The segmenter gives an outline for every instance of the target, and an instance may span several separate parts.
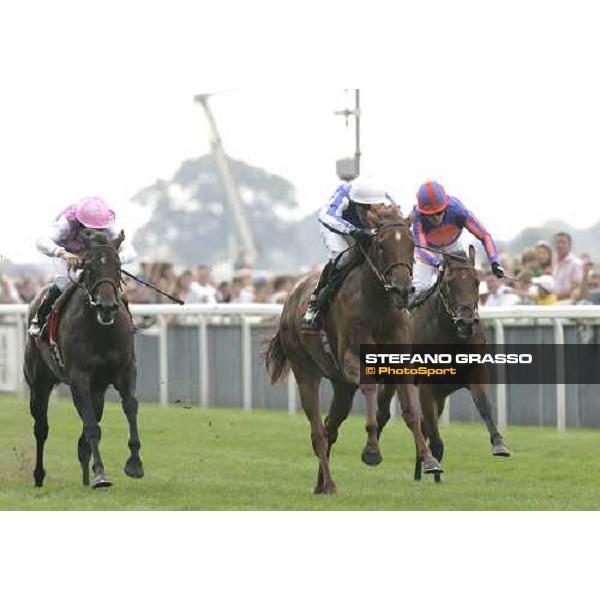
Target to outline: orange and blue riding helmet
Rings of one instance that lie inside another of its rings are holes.
[[[428,181],[421,185],[417,193],[417,198],[418,202],[417,209],[421,214],[430,215],[438,214],[442,212],[447,208],[448,202],[448,197],[442,185],[435,181]]]

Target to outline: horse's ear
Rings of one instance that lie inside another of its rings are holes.
[[[121,245],[125,238],[124,230],[121,230],[118,236],[114,239],[113,244],[116,250],[119,250]]]
[[[469,247],[468,253],[469,261],[472,266],[475,266],[475,247],[471,244]]]

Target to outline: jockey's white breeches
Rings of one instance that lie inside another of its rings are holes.
[[[334,232],[326,227],[322,224],[320,224],[320,233],[324,243],[328,251],[328,256],[329,260],[333,260],[339,256],[344,251],[353,245],[352,238],[348,236]]]
[[[413,273],[413,285],[417,294],[430,288],[436,283],[439,272],[439,267],[432,265],[430,265],[420,260],[417,255]],[[464,245],[461,240],[461,238],[459,238],[451,244],[445,247],[440,247],[439,250],[449,253],[464,252]],[[440,261],[443,261],[443,256],[439,255]]]
[[[72,280],[77,281],[81,273],[81,271],[72,272],[69,274],[67,262],[61,258],[53,258],[54,276],[54,283],[62,292],[68,287]]]

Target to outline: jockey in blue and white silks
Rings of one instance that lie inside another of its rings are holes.
[[[493,272],[498,278],[504,277],[504,272],[498,261],[498,255],[496,245],[492,237],[483,225],[465,205],[455,197],[449,196],[438,182],[429,181],[421,185],[417,193],[418,204],[413,211],[412,218],[413,235],[416,244],[450,253],[464,250],[460,238],[465,228],[482,242]],[[417,247],[413,282],[417,303],[419,295],[427,291],[436,281],[442,259],[439,255]]]
[[[368,241],[372,234],[362,225],[357,208],[357,204],[365,206],[378,204],[389,205],[397,205],[384,188],[367,179],[361,178],[351,182],[340,185],[324,207],[320,211],[318,216],[320,233],[328,252],[329,261],[324,268],[318,283],[310,299],[308,307],[301,324],[301,330],[308,332],[316,332],[319,328],[319,313],[317,302],[319,293],[332,279],[336,272],[347,264],[348,253],[335,262],[341,254],[357,241]]]

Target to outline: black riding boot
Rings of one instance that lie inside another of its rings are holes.
[[[29,334],[37,338],[41,333],[52,308],[54,303],[62,293],[60,289],[54,284],[48,290],[44,298],[38,308],[36,315],[32,320],[29,329]]]
[[[326,286],[331,274],[333,271],[333,262],[329,261],[322,270],[318,283],[309,300],[309,303],[305,314],[301,322],[301,331],[308,332],[318,332],[319,328],[319,323],[320,313],[317,301],[319,294]]]

